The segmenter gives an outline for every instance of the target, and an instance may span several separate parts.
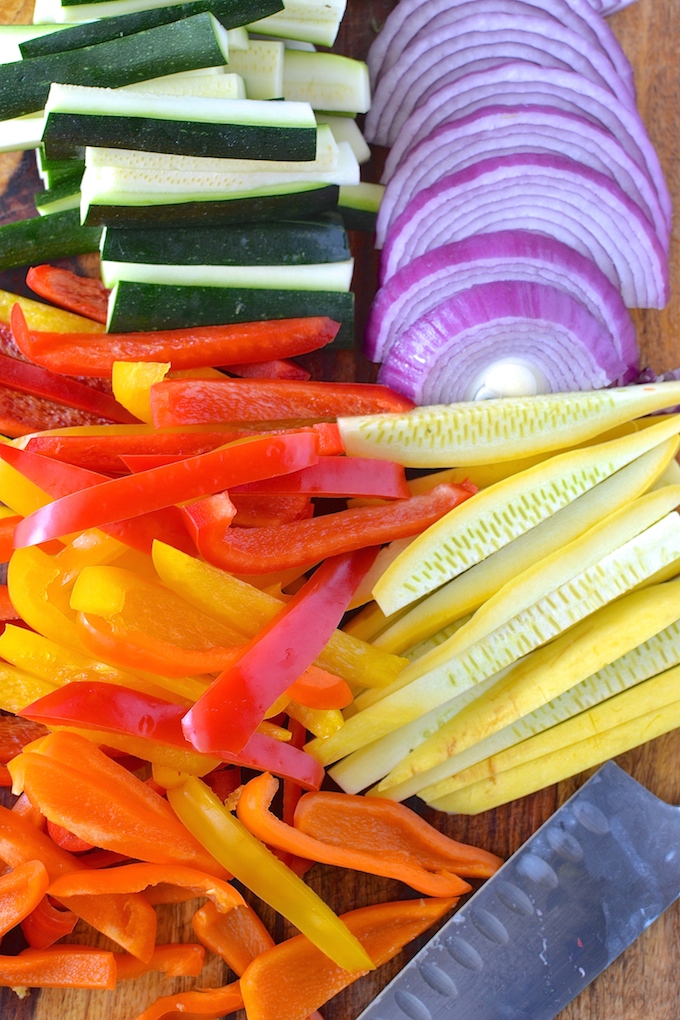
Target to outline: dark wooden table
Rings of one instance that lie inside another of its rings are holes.
[[[612,18],[610,22],[635,67],[640,109],[666,172],[675,204],[680,200],[680,5],[677,0],[641,0]],[[675,1020],[680,1016],[680,909],[677,904],[660,919],[631,948],[560,1015],[560,1020]],[[157,996],[191,985],[191,981],[150,977],[122,984],[119,991],[108,993],[45,991],[20,1000],[7,990],[0,990],[0,1017],[4,1020],[131,1020]],[[504,856],[511,854],[587,777],[587,773],[507,806],[470,819],[430,813],[426,817],[455,838],[482,845]],[[635,312],[643,361],[659,371],[680,365],[680,258],[674,233],[672,256],[673,297],[666,310]],[[667,801],[680,804],[680,730],[621,757],[618,762],[637,779]],[[316,865],[307,880],[338,912],[408,894],[397,883]],[[0,223],[34,213],[30,199],[37,186],[32,153],[0,156]],[[393,0],[350,0],[337,48],[350,56],[363,58],[374,35],[394,4]],[[360,980],[322,1009],[326,1020],[353,1020],[417,947],[411,949],[375,974]],[[373,288],[375,258],[366,241],[356,236],[358,320],[363,321]],[[190,922],[193,905],[176,908],[159,908],[161,940],[194,940]],[[347,351],[337,361],[324,363],[323,369],[337,378],[371,378],[371,365]],[[1,0],[0,21],[31,22],[33,0]],[[222,963],[212,957],[197,984],[211,987],[227,980]],[[289,927],[265,908],[260,911],[277,939],[290,933]],[[1,287],[22,289],[24,271],[0,275]],[[97,270],[91,259],[88,268]]]

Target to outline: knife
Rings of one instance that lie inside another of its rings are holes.
[[[551,1020],[680,896],[680,808],[666,804],[610,761],[595,773],[462,907],[358,1016],[361,1020]]]

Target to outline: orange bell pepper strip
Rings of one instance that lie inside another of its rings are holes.
[[[114,989],[116,984],[116,963],[112,952],[80,946],[64,946],[40,950],[28,949],[15,956],[0,956],[0,986],[5,987]]]
[[[205,950],[203,946],[193,943],[171,943],[156,946],[150,960],[146,964],[127,954],[114,953],[118,981],[135,979],[151,971],[163,973],[170,977],[192,976],[197,977],[202,971],[205,959]]]
[[[154,384],[149,392],[153,425],[160,428],[226,421],[242,422],[300,418],[334,419],[339,416],[404,411],[414,408],[411,401],[385,386],[365,383],[332,383],[317,381],[301,382],[267,379],[227,379],[223,380],[171,379]]]
[[[27,794],[48,819],[56,822],[96,846],[148,862],[160,864],[189,864],[219,877],[225,877],[225,871],[178,820],[164,798],[80,735],[62,731],[51,734],[42,741],[39,750],[26,751],[13,760],[10,770]]]
[[[312,945],[304,935],[298,935],[283,942],[255,958],[239,980],[248,1020],[298,1020],[307,1016],[361,976],[361,972],[350,973],[337,966]],[[376,967],[386,963],[400,952],[403,947],[442,918],[456,903],[456,899],[416,899],[406,901],[388,902],[351,911],[342,915],[342,920],[360,941]]]
[[[173,370],[220,366],[291,357],[313,352],[331,343],[341,325],[327,317],[312,317],[145,332],[93,334],[37,332],[30,330],[20,305],[15,303],[10,315],[10,324],[14,338],[23,355],[34,363],[63,374],[109,378],[114,362],[170,362]]]
[[[212,989],[199,989],[162,997],[137,1016],[134,1020],[161,1020],[174,1014],[180,1014],[183,1020],[218,1020],[242,1008],[243,1002],[238,981],[229,985]]]
[[[46,264],[30,267],[26,275],[26,285],[43,299],[61,308],[101,323],[105,323],[107,319],[108,299],[110,292],[99,279],[81,276],[66,269]]]
[[[440,832],[404,804],[374,797],[325,791],[317,796],[302,795],[297,806],[293,823],[299,832],[332,846],[393,857],[395,861],[415,861],[434,874],[454,873],[468,878],[488,878],[503,864],[501,858],[485,850],[453,840]]]
[[[48,896],[44,896],[40,902],[31,913],[20,924],[24,936],[29,946],[38,949],[44,949],[49,947],[65,936],[71,934],[77,924],[78,918],[74,912],[53,902]]]
[[[239,529],[213,526],[193,532],[198,552],[209,562],[225,570],[240,574],[266,573],[312,562],[319,562],[327,557],[419,534],[473,494],[477,490],[467,483],[463,485],[440,485],[427,494],[384,505],[355,507],[297,522],[259,529]],[[191,505],[183,507],[182,514],[190,518],[193,510]],[[17,525],[17,536],[27,522]]]
[[[0,877],[0,938],[26,918],[39,904],[45,895],[49,884],[49,878],[44,864],[38,860],[29,860],[19,865],[8,873]]]
[[[228,882],[189,866],[183,865],[132,863],[105,871],[89,869],[60,876],[49,887],[49,894],[59,899],[72,896],[93,895],[104,893],[122,893],[143,892],[149,887],[162,883],[188,890],[196,897],[206,897],[213,902],[220,913],[225,913],[244,903],[242,895]]]
[[[318,456],[318,439],[312,433],[293,433],[286,435],[257,438],[237,442],[174,464],[169,464],[130,476],[108,479],[58,498],[31,514],[16,526],[14,536],[15,548],[35,544],[92,527],[106,526],[171,507],[177,503],[220,491],[232,485],[298,469],[314,463]]]
[[[72,853],[80,853],[88,851],[94,848],[92,844],[82,839],[61,826],[53,822],[47,821],[47,832],[51,839],[60,847]]]
[[[197,749],[208,753],[218,745],[236,753],[243,748],[264,718],[268,709],[317,658],[340,623],[355,589],[375,558],[378,549],[369,548],[326,560],[269,624],[250,641],[235,664],[223,672],[209,689],[189,710],[182,722],[184,733]]]
[[[274,941],[266,927],[251,906],[247,902],[226,913],[220,913],[214,903],[208,902],[195,912],[192,919],[192,927],[198,939],[212,952],[219,956],[237,976],[241,976],[249,964],[259,954],[274,946]]]
[[[381,848],[370,851],[351,847],[351,832],[340,847],[329,841],[323,842],[281,821],[269,809],[278,787],[278,781],[265,772],[249,781],[242,789],[237,806],[237,815],[250,832],[266,844],[311,860],[397,880],[428,896],[459,896],[469,891],[471,886],[451,870],[434,872],[421,865],[415,854],[399,855],[392,852],[390,844],[386,842]],[[344,819],[340,807],[336,827],[342,832]]]
[[[149,903],[139,894],[120,896],[79,897],[64,901],[63,905],[104,935],[110,938],[127,951],[140,958],[149,958],[153,950],[156,932],[156,915]],[[61,874],[82,869],[82,862],[57,846],[33,824],[20,814],[0,806],[0,859],[14,869],[29,860],[40,860],[45,866],[51,881]]]

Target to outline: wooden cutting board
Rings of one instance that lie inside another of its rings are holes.
[[[675,204],[680,203],[680,15],[678,0],[642,0],[609,19],[635,69],[640,109],[666,174]],[[680,908],[677,904],[561,1014],[560,1020],[676,1020],[680,1015]],[[0,990],[1,1020],[133,1020],[156,996],[190,986],[192,981],[163,979],[154,976],[123,984],[115,993],[45,991],[20,1000],[9,990]],[[469,819],[424,812],[430,821],[455,838],[483,846],[505,857],[511,853],[588,777],[584,774],[506,807]],[[680,365],[680,254],[674,234],[672,256],[673,299],[664,311],[635,312],[643,361],[660,371]],[[680,805],[680,734],[679,730],[620,758],[620,765],[665,800]],[[374,902],[402,897],[407,893],[397,883],[316,865],[307,880],[339,912]],[[30,196],[39,188],[31,153],[0,156],[0,223],[34,214]],[[395,0],[350,0],[337,47],[349,56],[364,58],[369,45]],[[326,1020],[353,1020],[418,946],[414,947],[375,974],[360,980],[322,1009]],[[375,258],[364,237],[353,237],[358,263],[358,322],[364,320],[375,280]],[[159,909],[161,941],[193,940],[190,922],[193,906]],[[348,352],[332,361],[324,359],[326,377],[371,379],[372,366]],[[32,21],[33,0],[1,0],[1,21],[23,23]],[[229,979],[221,962],[212,957],[197,984],[213,987]],[[289,935],[290,928],[265,908],[260,911],[277,939]],[[0,274],[0,288],[22,289],[25,271]],[[14,951],[6,941],[4,952]],[[81,942],[88,937],[75,931]]]

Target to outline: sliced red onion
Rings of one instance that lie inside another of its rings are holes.
[[[543,283],[564,291],[581,304],[610,334],[612,344],[625,364],[636,366],[638,353],[635,328],[618,290],[591,260],[553,238],[523,230],[473,235],[461,241],[436,248],[413,260],[393,275],[377,293],[369,314],[365,338],[365,355],[374,362],[384,361],[398,336],[448,298],[475,285],[506,281]]]
[[[648,173],[653,183],[665,215],[671,216],[671,200],[659,160],[638,111],[618,102],[610,93],[575,73],[551,68],[534,67],[523,63],[511,63],[491,70],[468,75],[432,94],[426,102],[415,110],[406,121],[386,160],[382,183],[388,182],[411,149],[430,134],[439,124],[464,116],[488,105],[515,106],[537,105],[554,107],[583,117],[609,131],[642,169]]]
[[[369,141],[386,146],[392,145],[403,123],[411,112],[439,88],[469,74],[509,62],[523,61],[540,66],[553,67],[577,73],[612,93],[624,104],[634,107],[635,102],[608,57],[581,37],[552,18],[540,18],[517,15],[495,16],[477,15],[460,21],[449,27],[428,32],[406,49],[397,62],[379,79],[365,123],[365,135]]]
[[[367,59],[373,85],[399,60],[404,49],[418,41],[421,32],[446,27],[473,14],[524,14],[528,17],[552,17],[576,33],[586,42],[601,49],[610,59],[631,95],[635,95],[633,72],[629,61],[616,37],[604,20],[596,14],[592,4],[584,0],[490,0],[400,0],[371,46]]]
[[[550,235],[592,259],[619,290],[627,307],[664,307],[668,299],[668,262],[650,221],[635,203],[609,178],[564,157],[528,154],[487,159],[445,178],[416,195],[394,224],[384,248],[381,261],[381,284],[414,258],[433,248],[474,234],[509,229],[526,229]]]
[[[561,154],[610,177],[643,211],[653,223],[664,251],[669,251],[670,225],[648,176],[609,132],[578,115],[554,108],[532,106],[512,108],[493,106],[479,109],[467,116],[442,124],[410,151],[388,183],[379,210],[376,226],[376,247],[382,247],[391,225],[414,195],[444,177],[491,155],[510,155],[516,153]]]
[[[602,388],[616,380],[632,366],[624,364],[612,346],[610,333],[576,298],[550,285],[520,281],[501,281],[474,286],[449,298],[415,322],[398,338],[380,369],[379,380],[421,404],[436,404],[503,396]]]

